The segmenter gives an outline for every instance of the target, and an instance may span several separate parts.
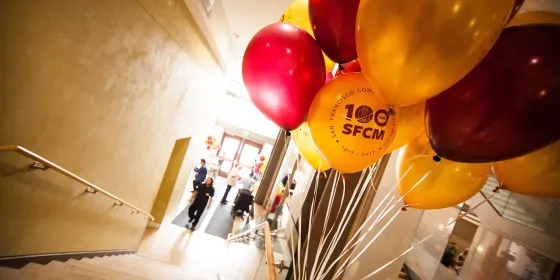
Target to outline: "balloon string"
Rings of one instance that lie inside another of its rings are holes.
[[[336,172],[333,184],[333,187],[329,198],[326,215],[325,219],[323,223],[323,227],[321,233],[319,244],[316,255],[310,275],[314,275],[315,271],[317,268],[318,257],[321,253],[325,244],[325,240],[328,222],[330,217],[329,213],[331,212],[331,208],[333,204],[337,189],[339,189],[335,186],[338,184],[338,180],[340,176],[340,172]],[[345,187],[344,183],[343,185],[343,199],[345,193],[344,191]],[[338,213],[337,216],[338,218]]]
[[[366,219],[350,240],[344,247],[342,254],[332,263],[326,271],[325,274],[329,272],[340,259],[361,241],[357,241],[352,244],[350,243],[358,236],[359,236],[364,227],[365,227],[377,212],[381,206],[385,204],[385,202],[389,197],[396,189],[399,185],[401,181],[405,178],[415,165],[411,165],[403,175],[396,183],[394,187],[388,192],[374,210]],[[411,189],[398,200],[394,203],[393,207],[402,201],[403,197],[418,186],[425,178],[431,174],[432,170],[430,170],[421,178],[418,181]],[[381,212],[379,216],[375,219],[368,232],[377,224],[377,222],[384,218],[388,213]],[[368,233],[366,232],[364,236]]]
[[[356,188],[353,193],[351,199],[347,205],[346,209],[345,214],[348,213],[350,207],[353,206],[349,213],[353,213],[365,191],[371,178],[372,171],[375,166],[369,168],[370,173],[366,173],[366,170],[362,171],[362,173],[356,186],[361,186]],[[320,269],[317,273],[317,275],[321,275],[325,267],[333,252],[336,245],[340,239],[342,232],[345,229],[351,215],[345,216],[340,220],[343,225],[342,230],[338,230],[334,232],[334,236],[329,245],[327,251],[326,257],[321,260],[320,265]],[[327,239],[331,233],[334,228],[335,224],[333,224],[330,231],[327,234]],[[360,189],[360,193],[356,197],[356,191]],[[362,181],[364,180],[364,176],[366,177],[365,183],[362,186]],[[366,174],[369,176],[365,176]]]
[[[321,269],[318,274],[320,276],[322,275],[328,260],[329,260],[334,250],[334,245],[338,244],[343,232],[346,228],[350,220],[350,216],[349,213],[354,213],[357,207],[360,200],[368,186],[374,173],[373,171],[377,168],[377,165],[370,167],[370,171],[367,176],[365,182],[362,184],[364,177],[364,172],[358,181],[357,186],[361,186],[361,188],[356,188],[349,203],[348,202],[347,207],[341,221],[342,225],[335,234],[331,243],[329,247],[330,249],[325,257],[321,266]],[[356,190],[360,190],[359,196],[356,196]],[[337,262],[335,260],[331,265],[330,267]]]
[[[342,268],[336,273],[334,278],[338,277],[360,257],[371,245],[372,243],[376,241],[379,236],[385,231],[388,226],[392,224],[392,222],[403,212],[399,209],[398,209],[388,222],[382,227],[379,231],[356,256],[349,261],[348,262],[348,258],[343,265],[347,265],[343,268]]]
[[[315,185],[312,202],[310,212],[307,231],[306,247],[303,265],[299,266],[303,269],[300,269],[301,276],[299,278],[303,280],[306,279],[306,275],[305,271],[306,271],[308,253],[309,247],[309,243],[311,228],[311,223],[314,217],[314,207],[317,196],[317,193],[319,185],[319,173],[317,173],[317,176],[315,181]],[[298,263],[301,261],[301,226],[301,220],[300,222],[300,227],[299,236],[300,242],[298,242],[299,249],[300,258],[299,256]]]
[[[405,255],[416,247],[422,244],[435,235],[435,233],[432,233],[417,243],[413,245],[406,250],[401,254],[387,263],[361,279],[364,280],[374,275],[400,258]],[[481,205],[489,200],[498,193],[502,186],[498,186],[493,190],[493,194],[489,196],[462,214],[461,214],[455,219],[447,224],[444,228],[448,227],[464,217],[469,214]]]

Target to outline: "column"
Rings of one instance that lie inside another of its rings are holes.
[[[267,208],[269,206],[267,205],[276,178],[283,161],[289,142],[290,138],[284,130],[280,130],[275,142],[274,146],[269,159],[268,164],[261,180],[260,185],[257,192],[255,196],[255,203]]]

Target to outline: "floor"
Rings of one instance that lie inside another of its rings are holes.
[[[210,222],[218,210],[219,213],[225,207],[231,207],[232,204],[237,194],[238,190],[237,188],[232,188],[228,195],[228,205],[224,205],[220,204],[221,198],[222,198],[226,188],[226,180],[222,176],[215,179],[215,195],[212,203],[209,209],[204,212],[198,225],[196,231],[203,232],[207,231]],[[186,214],[190,197],[192,186],[189,186],[185,196],[182,200],[177,211],[177,217],[171,222],[176,225],[183,227],[187,224],[188,218]],[[230,232],[233,234],[247,222],[247,219],[239,218],[235,218],[231,226],[229,222],[218,226],[224,226],[231,227]],[[260,209],[254,214],[258,216],[262,214],[263,210]],[[223,217],[217,217],[218,220]]]

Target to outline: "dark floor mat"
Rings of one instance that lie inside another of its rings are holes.
[[[190,204],[172,221],[172,225],[173,224],[183,227],[187,227],[186,226],[189,220],[188,211]],[[199,220],[198,225],[200,225],[204,219],[205,219],[208,212],[209,212],[208,209],[206,209]]]
[[[231,213],[232,207],[231,205],[226,205],[220,204],[216,210],[211,218],[209,223],[206,229],[205,233],[225,239],[227,239],[228,234],[231,233],[234,221],[234,217]]]

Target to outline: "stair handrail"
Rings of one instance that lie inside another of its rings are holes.
[[[227,241],[232,242],[243,241],[253,239],[249,235],[254,232],[258,235],[257,231],[264,228],[264,234],[262,235],[264,238],[265,247],[266,261],[268,273],[268,280],[276,280],[276,270],[277,266],[281,270],[285,268],[283,260],[279,263],[275,263],[273,253],[272,237],[275,235],[271,231],[268,221],[259,224],[238,234],[234,235],[230,235],[227,239]]]
[[[265,245],[265,249],[267,261],[268,275],[268,280],[275,280],[277,279],[276,274],[276,268],[273,253],[272,239],[270,227],[270,226],[267,220],[264,224]]]
[[[31,171],[39,169],[44,170],[49,170],[51,169],[83,185],[87,187],[84,193],[94,194],[99,193],[112,199],[117,207],[118,206],[124,205],[132,208],[134,213],[142,213],[148,220],[153,221],[154,217],[147,212],[139,208],[117,196],[94,184],[86,180],[62,167],[47,159],[21,146],[15,145],[4,145],[0,147],[0,152],[15,152],[28,158],[35,161],[30,164],[29,169]]]

